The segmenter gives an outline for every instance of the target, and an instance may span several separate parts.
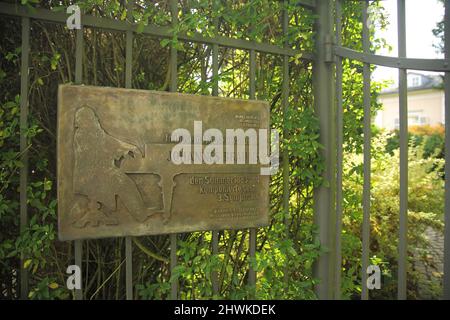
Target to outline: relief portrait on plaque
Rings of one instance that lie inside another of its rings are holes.
[[[269,126],[269,108],[266,102],[231,99],[139,90],[73,85],[60,85],[58,99],[58,231],[61,240],[89,239],[110,237],[148,235],[198,231],[213,229],[233,229],[265,226],[268,222],[268,208],[269,176],[261,174],[262,165],[258,163],[239,163],[194,161],[179,163],[172,159],[174,147],[179,146],[181,142],[170,140],[171,134],[180,129],[189,134],[198,131],[196,124],[201,123],[206,133],[208,129],[224,132],[230,128],[238,130],[267,130]],[[185,157],[194,159],[198,154],[211,149],[213,144],[204,141],[185,148]],[[217,158],[223,152],[220,148],[211,153]],[[191,136],[186,139],[190,145]]]
[[[74,128],[74,192],[83,200],[75,203],[71,211],[74,226],[82,228],[89,224],[95,226],[100,224],[113,225],[117,224],[119,220],[115,217],[119,200],[136,221],[142,222],[155,213],[155,208],[146,208],[142,196],[135,183],[121,168],[121,163],[137,156],[143,156],[142,151],[135,145],[121,140],[106,132],[102,127],[99,119],[93,110],[86,105],[76,110]]]

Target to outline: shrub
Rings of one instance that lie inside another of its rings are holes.
[[[399,149],[393,150],[391,154],[385,152],[386,143],[393,136],[381,133],[372,140],[371,185],[371,201],[370,220],[371,226],[370,241],[371,263],[380,265],[383,275],[381,290],[373,290],[370,295],[374,298],[395,299],[396,295],[398,255],[399,219]],[[423,147],[419,145],[409,147],[408,217],[408,285],[408,298],[417,298],[417,288],[419,284],[419,274],[414,270],[413,259],[416,250],[428,251],[428,243],[424,236],[424,230],[429,226],[439,229],[443,227],[444,183],[439,173],[444,164],[444,160],[431,157],[424,159],[423,154]],[[361,243],[360,238],[362,219],[362,155],[349,154],[344,158],[345,162],[344,175],[344,189],[345,197],[343,227],[343,256],[344,272],[346,280],[344,284],[344,296],[351,297],[360,291],[360,267]],[[423,257],[419,257],[424,264],[429,263]]]
[[[411,144],[416,147],[423,144],[423,157],[426,158],[433,156],[443,159],[445,147],[444,138],[445,128],[441,125],[432,126],[428,125],[422,126],[412,126],[408,128],[408,139]],[[392,136],[387,139],[386,146],[386,152],[392,154],[394,150],[399,148],[399,132],[397,129]]]

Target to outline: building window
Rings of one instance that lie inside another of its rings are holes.
[[[408,112],[408,126],[423,125],[425,125],[429,124],[429,119],[421,114],[420,112]],[[394,121],[394,128],[398,130],[399,129],[399,125],[400,123],[399,118],[395,118]]]
[[[414,112],[408,112],[408,125],[424,125],[428,124],[428,118],[422,115],[422,112],[416,112],[412,111]]]
[[[410,75],[408,78],[408,86],[411,87],[417,87],[421,85],[421,77],[416,75]]]
[[[420,116],[416,114],[408,114],[408,124],[411,125],[419,125],[420,123]]]

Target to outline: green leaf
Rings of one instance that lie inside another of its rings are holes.
[[[32,261],[31,259],[27,259],[24,263],[23,267],[26,269],[28,269],[32,262]]]

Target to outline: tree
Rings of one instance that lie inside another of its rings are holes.
[[[444,53],[445,47],[444,49],[445,41],[444,36],[445,36],[444,32],[445,26],[444,19],[436,24],[436,29],[435,27],[432,31],[433,35],[439,39],[439,43],[435,45],[434,45],[437,50],[442,53]],[[445,5],[445,4],[444,0],[439,0],[439,3],[440,1],[444,7]]]

